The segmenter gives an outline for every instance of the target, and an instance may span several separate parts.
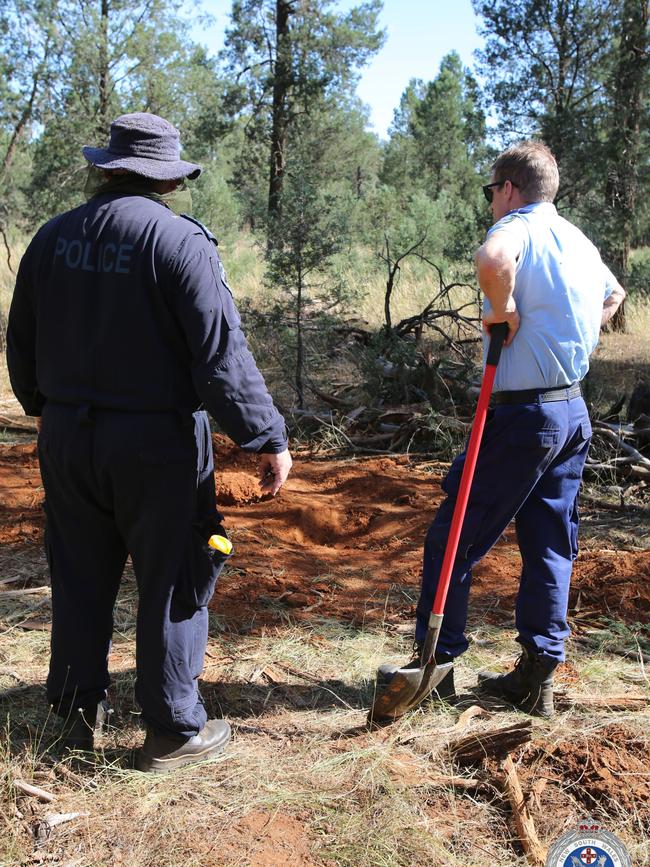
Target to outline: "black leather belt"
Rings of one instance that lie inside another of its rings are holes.
[[[533,389],[529,390],[501,391],[493,394],[493,401],[495,405],[512,404],[539,403],[569,400],[581,396],[581,390],[580,383],[578,382],[569,386],[550,389],[545,391]]]

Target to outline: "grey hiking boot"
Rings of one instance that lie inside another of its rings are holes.
[[[554,716],[553,691],[553,673],[558,664],[556,660],[537,653],[527,645],[522,645],[522,651],[512,671],[502,675],[492,671],[478,672],[478,687],[481,692],[490,696],[501,698],[532,715],[548,718]]]
[[[230,741],[231,735],[230,725],[225,720],[213,719],[207,721],[204,727],[199,733],[188,739],[176,737],[157,732],[149,726],[142,748],[137,751],[135,765],[138,770],[162,774],[167,773],[183,766],[204,761],[221,753]]]
[[[61,752],[84,751],[92,752],[94,748],[94,735],[102,730],[112,712],[107,701],[102,701],[90,707],[71,710],[64,720],[61,733],[56,743]]]
[[[429,700],[437,700],[453,704],[457,698],[454,681],[453,666],[434,690],[430,693]],[[380,666],[377,671],[377,686],[386,686],[401,667],[395,664],[385,663]],[[422,667],[421,657],[422,645],[415,641],[411,660],[401,668],[410,669]],[[436,651],[435,656],[436,664],[442,664],[452,662],[454,658],[447,654]]]

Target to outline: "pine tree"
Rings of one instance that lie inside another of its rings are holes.
[[[232,25],[226,32],[226,45],[223,56],[229,73],[236,83],[231,89],[228,98],[232,116],[246,119],[246,125],[255,158],[254,164],[259,171],[259,149],[261,142],[265,142],[268,168],[267,209],[270,218],[277,214],[281,206],[285,167],[289,156],[292,131],[297,122],[315,111],[325,101],[342,103],[351,96],[358,70],[382,44],[383,35],[378,29],[377,19],[381,6],[380,0],[368,0],[344,15],[332,11],[333,0],[233,0]],[[251,161],[246,153],[241,160],[250,170]]]

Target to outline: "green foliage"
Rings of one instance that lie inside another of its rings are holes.
[[[602,624],[602,628],[594,629],[588,636],[589,642],[601,652],[606,652],[612,649],[616,652],[626,651],[633,657],[640,651],[646,654],[650,653],[650,625],[638,622],[627,622],[609,617],[603,617],[598,621]]]
[[[639,297],[650,298],[650,248],[648,247],[635,251],[630,258],[630,271],[626,283],[626,289],[632,297]]]
[[[544,3],[533,0],[473,0],[474,11],[482,17],[485,47],[479,54],[479,61],[498,120],[498,133],[503,144],[531,137],[542,139],[555,154],[560,171],[559,205],[581,215],[584,222],[588,222],[602,204],[603,166],[606,150],[606,138],[603,128],[603,101],[605,82],[611,71],[611,34],[613,9],[617,0],[554,0]]]
[[[481,175],[487,172],[486,128],[478,85],[467,69],[463,69],[458,53],[452,52],[443,59],[438,75],[429,84],[413,79],[403,94],[395,116],[380,178],[399,193],[399,198],[426,195],[431,203],[435,201],[438,214],[431,213],[431,218],[443,221],[445,230],[432,233],[432,221],[424,219],[428,235],[436,234],[445,239],[437,250],[432,250],[432,256],[465,257],[479,239],[484,205],[480,191]]]
[[[307,333],[314,318],[329,313],[346,299],[346,285],[332,267],[334,257],[344,246],[348,237],[349,201],[346,197],[322,191],[318,188],[314,163],[310,155],[303,149],[295,151],[288,168],[281,209],[275,214],[269,233],[267,281],[280,292],[275,312],[282,311],[286,320],[286,326],[293,332],[294,384],[299,406],[304,405],[304,378],[308,347]]]
[[[207,166],[192,187],[193,214],[211,229],[219,240],[223,239],[232,240],[240,228],[241,222],[241,216],[239,206],[235,194],[224,176],[223,172],[217,164],[213,163]]]
[[[420,190],[406,195],[391,187],[381,186],[368,198],[365,209],[360,216],[366,239],[378,251],[385,248],[386,242],[394,255],[399,256],[416,245],[418,254],[426,257],[441,267],[470,257],[480,237],[475,212],[471,205],[452,192],[444,191],[434,200],[425,192]]]
[[[381,6],[380,0],[368,0],[344,14],[333,12],[334,0],[312,0],[308,3],[297,4],[291,9],[290,26],[291,90],[289,96],[292,115],[311,108],[314,102],[325,96],[344,98],[351,93],[358,76],[358,70],[383,43],[383,33],[378,29],[378,17]],[[226,42],[223,57],[234,81],[230,89],[231,106],[234,111],[251,111],[268,113],[270,109],[278,47],[276,43],[276,0],[233,0],[230,26],[226,32]]]
[[[482,17],[485,48],[480,54],[481,70],[487,78],[490,94],[498,115],[498,129],[503,141],[538,135],[550,146],[562,166],[578,167],[578,160],[589,152],[592,158],[600,139],[597,130],[604,81],[611,66],[611,28],[617,0],[554,0],[542,3],[531,0],[473,0],[474,11]],[[591,168],[585,163],[583,170]]]
[[[396,138],[389,143],[383,180],[395,186],[398,180],[412,188],[416,186],[425,189],[435,198],[444,190],[456,190],[462,195],[471,197],[478,187],[476,173],[485,160],[485,119],[478,103],[478,85],[462,64],[457,53],[452,52],[443,59],[438,76],[426,86],[419,82],[412,82],[403,96],[399,114],[394,127]]]
[[[390,405],[422,401],[425,396],[422,379],[423,371],[420,361],[418,348],[414,340],[405,340],[382,328],[376,332],[360,354],[360,370],[363,376],[364,388],[369,400]]]
[[[29,178],[19,187],[24,191],[27,214],[13,213],[16,219],[26,216],[32,226],[57,212],[80,203],[84,162],[79,149],[84,144],[105,144],[111,119],[124,112],[142,110],[162,114],[187,131],[187,144],[198,147],[197,139],[206,124],[206,117],[218,114],[215,104],[222,96],[214,61],[209,60],[202,49],[195,48],[185,36],[188,26],[180,13],[181,2],[169,4],[159,0],[109,0],[101,4],[91,0],[44,3],[33,0],[12,0],[7,18],[13,24],[23,7],[30,12],[30,44],[34,55],[27,67],[29,74],[11,76],[12,98],[0,103],[0,118],[8,132],[15,127],[19,110],[27,114],[20,147],[34,166]]]

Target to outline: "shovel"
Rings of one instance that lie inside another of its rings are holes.
[[[398,669],[386,686],[377,691],[373,705],[368,714],[369,722],[385,723],[396,719],[415,707],[435,689],[451,669],[454,662],[435,664],[435,653],[443,618],[446,599],[480,447],[497,366],[508,329],[507,323],[500,323],[490,327],[490,342],[478,402],[467,451],[436,593],[420,658],[420,667]]]

